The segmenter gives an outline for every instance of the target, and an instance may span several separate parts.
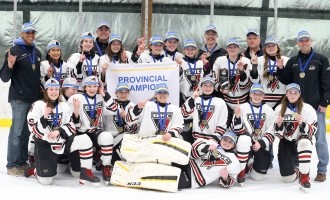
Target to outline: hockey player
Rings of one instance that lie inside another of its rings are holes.
[[[113,151],[112,163],[113,165],[116,161],[121,159],[117,152],[117,149],[119,149],[121,144],[122,139],[124,134],[132,134],[136,133],[137,129],[137,128],[136,124],[130,126],[126,123],[126,119],[127,115],[129,109],[134,109],[132,108],[136,105],[134,103],[129,100],[130,89],[129,88],[128,84],[126,83],[119,82],[117,85],[115,94],[117,98],[114,100],[117,104],[117,109],[114,111],[108,111],[109,115],[105,116],[104,117],[104,130],[112,133],[114,139],[113,146],[114,144]]]
[[[95,46],[92,51],[96,53],[100,57],[104,55],[106,50],[111,32],[109,23],[106,21],[101,21],[97,24],[96,37],[95,42]]]
[[[164,49],[163,51],[164,45],[164,43],[162,37],[158,36],[152,36],[149,41],[149,52],[145,51],[146,52],[141,53],[137,62],[140,63],[150,63],[167,62],[171,62],[172,60],[164,55]]]
[[[178,51],[179,38],[175,32],[170,32],[172,31],[168,32],[167,32],[164,39],[164,49],[165,57],[167,57],[171,59],[172,61],[176,61],[178,59],[182,59],[183,57],[183,55],[179,52]]]
[[[231,132],[226,132],[223,136],[219,144],[211,140],[199,139],[191,146],[191,157],[188,164],[185,169],[182,169],[164,164],[131,162],[137,160],[138,154],[145,155],[144,151],[126,151],[136,155],[135,156],[125,157],[127,162],[120,161],[116,162],[111,180],[112,184],[121,186],[152,189],[173,192],[177,192],[179,189],[204,187],[216,181],[223,187],[226,188],[233,186],[236,177],[240,170],[239,163],[233,151],[236,141],[236,135]],[[157,138],[143,138],[135,143],[142,143],[142,145],[132,144],[131,147],[143,147],[149,150],[148,152],[156,152],[155,157],[162,161],[166,159],[171,160],[175,162],[175,160],[188,162],[188,159],[181,154],[186,154],[186,146],[178,141],[174,140],[166,145],[155,144]],[[127,143],[126,138],[131,144],[133,140],[134,135],[126,135],[123,140],[123,145]],[[145,139],[150,141],[148,145],[144,145]],[[121,151],[125,152],[124,145]],[[146,156],[140,156],[141,160]],[[174,147],[181,147],[179,148],[172,148]]]
[[[143,137],[158,135],[162,135],[163,140],[166,141],[170,140],[173,137],[182,138],[180,134],[182,130],[183,126],[183,118],[179,107],[175,105],[168,103],[167,101],[169,97],[169,91],[167,86],[164,82],[156,85],[154,101],[149,101],[139,102],[134,108],[129,110],[128,116],[126,118],[129,125],[136,123],[139,127],[138,136]]]
[[[268,105],[263,103],[264,91],[262,87],[258,82],[252,85],[249,93],[250,101],[241,105],[238,104],[234,111],[234,118],[232,121],[232,125],[231,129],[238,135],[237,146],[237,156],[240,163],[241,172],[239,174],[236,181],[243,186],[245,179],[245,174],[251,169],[251,178],[255,180],[263,180],[264,177],[269,167],[271,158],[270,147],[274,140],[274,122],[275,118],[273,109]],[[246,171],[248,159],[250,159],[248,168],[250,169]]]
[[[77,94],[78,92],[79,85],[76,79],[71,77],[69,77],[64,79],[61,89],[61,100],[65,102],[67,102],[69,98],[73,95]]]
[[[87,32],[83,33],[81,38],[80,45],[81,52],[75,53],[71,55],[67,61],[70,73],[70,76],[76,78],[78,81],[80,86],[79,89],[80,92],[83,92],[83,82],[86,78],[87,77],[92,76],[96,76],[100,81],[101,79],[101,69],[99,66],[99,56],[92,51],[92,49],[94,46],[94,37],[92,33],[90,32]]]
[[[61,85],[63,81],[69,74],[69,72],[68,67],[66,62],[62,60],[61,56],[62,52],[62,48],[60,43],[56,40],[53,40],[48,43],[47,47],[47,51],[46,60],[41,62],[40,68],[41,78],[41,83],[44,85],[46,81],[50,78],[55,78]]]
[[[35,145],[35,166],[26,169],[24,174],[27,178],[32,175],[36,175],[38,180],[41,184],[48,185],[52,183],[54,177],[57,173],[57,161],[60,155],[64,153],[69,153],[78,152],[79,157],[80,159],[74,164],[81,166],[80,173],[80,183],[84,184],[86,180],[97,185],[100,181],[100,179],[94,176],[91,170],[93,150],[91,141],[87,135],[76,135],[76,130],[72,121],[71,122],[72,111],[68,104],[59,100],[60,90],[60,85],[58,81],[52,78],[45,83],[45,95],[43,100],[40,100],[34,103],[27,117],[29,128],[34,137]],[[73,108],[76,112],[80,104],[76,101]]]
[[[216,91],[220,92],[220,96],[222,95],[228,107],[228,119],[227,126],[230,126],[233,114],[233,110],[235,107],[238,100],[240,104],[247,102],[250,87],[252,82],[258,82],[258,79],[254,80],[250,79],[250,71],[252,67],[249,59],[242,57],[239,53],[239,42],[236,38],[232,38],[227,41],[226,48],[228,55],[219,57],[215,62],[213,66],[213,71],[214,77],[217,81],[215,88]]]
[[[286,96],[282,101],[282,102],[275,110],[276,121],[275,122],[275,133],[280,139],[278,150],[278,157],[280,172],[283,182],[292,182],[298,178],[299,180],[300,188],[307,192],[311,186],[309,179],[310,165],[312,154],[312,138],[316,131],[317,127],[317,116],[313,107],[302,100],[300,87],[297,83],[292,83],[287,86]],[[298,166],[295,166],[295,158],[298,157]]]
[[[289,58],[285,56],[282,56],[280,47],[279,47],[277,39],[270,35],[266,40],[263,49],[265,55],[261,57],[253,56],[251,60],[252,64],[252,69],[250,73],[251,78],[256,79],[259,75],[260,84],[264,87],[265,95],[263,101],[267,104],[274,109],[280,102],[286,91],[286,86],[278,80],[277,73],[277,66],[280,66],[282,68],[285,66]]]
[[[204,74],[207,76],[212,76],[212,72],[213,66],[215,62],[218,57],[223,56],[227,54],[227,51],[223,48],[222,48],[220,44],[217,43],[218,33],[216,27],[213,25],[208,25],[205,30],[204,35],[205,41],[205,45],[201,48],[199,49],[198,56],[204,63]],[[206,62],[208,63],[206,65],[205,61]]]
[[[108,185],[110,180],[111,172],[111,167],[110,167],[112,156],[113,142],[113,138],[111,133],[103,130],[103,110],[105,107],[113,111],[117,110],[117,104],[113,100],[109,94],[104,92],[103,86],[95,76],[88,76],[84,81],[84,93],[71,96],[69,100],[69,105],[73,108],[75,103],[78,101],[80,102],[80,106],[77,112],[75,109],[73,117],[77,130],[78,134],[86,134],[92,139],[93,145],[96,149],[100,149],[103,168],[103,179],[106,185]]]
[[[192,132],[192,136],[196,139],[200,138],[207,139],[212,139],[219,142],[222,136],[226,130],[226,123],[228,114],[227,107],[225,103],[221,98],[215,97],[212,95],[214,88],[215,83],[212,77],[204,77],[200,83],[202,93],[200,96],[199,88],[196,89],[193,94],[181,107],[182,113],[185,119],[193,119]]]

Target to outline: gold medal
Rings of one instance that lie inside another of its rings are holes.
[[[299,74],[300,78],[304,78],[305,77],[305,73],[303,72],[302,72]]]
[[[298,115],[298,113],[293,113],[293,118],[296,119],[297,119]]]
[[[268,79],[269,81],[273,81],[274,77],[273,75],[268,75]]]
[[[261,131],[261,130],[262,129],[258,128],[254,130],[255,133],[258,137],[260,135]]]
[[[59,130],[60,127],[53,127],[53,131]]]
[[[91,125],[89,126],[93,127],[94,125],[94,121],[96,120],[92,119],[91,118],[90,123]]]
[[[164,135],[165,131],[163,130],[159,130],[159,135]]]
[[[214,158],[219,158],[220,154],[219,151],[215,150],[212,150],[211,152],[212,156],[216,157]]]
[[[117,129],[118,133],[122,133],[124,130],[124,128],[122,127],[117,127]]]
[[[206,52],[206,58],[207,58],[211,56],[210,52]]]
[[[192,81],[196,81],[196,76],[195,75],[191,75],[191,79]]]
[[[202,120],[202,125],[207,126],[208,124],[207,120]]]
[[[32,66],[33,72],[36,68],[36,65],[34,64],[32,64]]]

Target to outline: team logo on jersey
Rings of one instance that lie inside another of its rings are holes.
[[[186,79],[190,86],[190,91],[193,91],[197,89],[198,85],[198,84],[200,81],[200,77],[202,69],[200,68],[196,68],[196,70],[194,72],[194,79],[196,80],[192,80],[192,75],[190,71],[190,69],[188,69],[184,70],[184,76]]]
[[[210,105],[210,106],[206,114],[203,115],[204,116],[201,116],[203,113],[202,110],[203,109],[205,110],[207,107],[207,103],[204,104],[204,108],[203,108],[202,107],[201,103],[196,103],[196,108],[198,112],[198,117],[199,115],[200,117],[201,115],[200,119],[206,120],[207,122],[207,124],[205,125],[202,123],[200,123],[200,128],[202,131],[206,128],[209,128],[210,119],[212,118],[215,110],[215,105]],[[206,115],[205,118],[201,118],[205,116],[204,115]]]
[[[267,72],[267,78],[266,76],[267,84],[267,88],[268,88],[273,92],[276,90],[274,89],[279,89],[279,81],[277,77],[276,71],[274,71],[273,75],[270,76],[270,74],[268,70]]]
[[[226,166],[232,163],[231,159],[223,154],[221,153],[219,153],[216,158],[211,154],[208,155],[207,158],[202,160],[201,167],[205,167],[209,170],[210,169],[214,166]]]
[[[248,113],[247,115],[247,119],[252,130],[256,129],[255,128],[255,119],[253,115],[253,113]],[[265,113],[261,113],[261,117],[259,127],[261,130],[264,126],[266,118],[266,114]],[[252,136],[255,140],[256,139],[260,138],[260,135],[257,135],[261,133],[257,133],[253,132]],[[258,120],[259,118],[259,114],[258,110],[255,114],[256,119]]]
[[[52,128],[54,126],[53,117],[55,120],[56,116],[56,113],[52,113],[48,115],[46,121],[47,119],[48,124],[51,124]],[[62,124],[62,120],[63,112],[59,112],[61,113],[58,113],[58,117],[57,122],[58,126],[61,126]]]
[[[92,68],[92,75],[97,76],[97,78],[99,74],[98,71],[98,66],[97,65],[93,65]],[[85,76],[89,76],[88,73],[89,73],[89,69],[87,65],[83,65],[83,71],[85,75]]]
[[[229,87],[230,93],[231,91],[234,96],[237,91],[238,93],[239,88],[240,74],[238,69],[236,70],[235,71],[234,76],[230,78],[229,79],[230,85]]]
[[[309,70],[315,70],[317,68],[313,65],[312,64],[309,68]]]
[[[285,130],[285,135],[289,137],[292,137],[295,132],[299,126],[299,123],[295,118],[293,114],[285,114],[283,118],[283,123]]]
[[[156,130],[159,130],[160,128],[160,120],[159,120],[160,118],[163,119],[165,114],[164,112],[160,112],[160,117],[158,113],[159,112],[151,112],[151,118],[155,127]],[[173,112],[167,112],[166,117],[165,123],[165,127],[164,127],[166,130],[173,117]]]
[[[89,121],[91,121],[91,115],[90,108],[94,110],[95,118],[94,118],[95,120],[93,124],[94,127],[98,126],[99,124],[100,126],[101,120],[103,113],[102,106],[103,108],[103,102],[101,101],[99,102],[97,102],[95,107],[91,104],[90,106],[87,104],[83,104],[83,110],[85,114],[88,118]]]

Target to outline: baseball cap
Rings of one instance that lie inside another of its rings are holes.
[[[126,90],[130,90],[128,84],[123,82],[119,82],[117,85],[116,89],[116,93],[118,91]]]
[[[99,85],[99,81],[96,76],[88,76],[90,77],[86,77],[83,84],[84,86],[89,85]]]
[[[237,140],[237,135],[234,133],[230,131],[226,131],[228,132],[225,132],[223,136],[222,137],[222,138],[227,137],[235,144],[236,144]]]
[[[122,40],[120,35],[118,34],[114,34],[116,33],[110,35],[108,43],[110,43],[114,41],[120,41],[121,43]]]
[[[25,23],[22,25],[21,32],[28,32],[32,31],[37,32],[36,27],[30,22],[26,22],[28,23]]]
[[[278,42],[276,38],[272,36],[268,36],[265,41],[265,44],[263,45],[272,44],[276,44],[274,45],[278,44]]]
[[[302,31],[298,32],[297,40],[295,41],[300,41],[304,38],[311,38],[311,37],[308,31],[306,30],[300,30]]]
[[[200,85],[202,85],[204,83],[209,82],[213,84],[214,86],[215,84],[215,82],[213,78],[211,77],[205,77],[200,81]]]
[[[149,41],[149,44],[152,45],[160,44],[164,44],[162,37],[158,36],[152,36]]]
[[[78,83],[76,79],[71,77],[67,77],[69,78],[65,78],[62,85],[62,88],[79,88],[79,87]]]
[[[213,32],[217,33],[216,27],[213,25],[211,24],[207,26],[205,30],[205,34],[207,31],[215,31]]]
[[[258,35],[256,36],[260,37],[260,34],[259,29],[249,29],[246,35],[247,37],[251,34]]]
[[[50,87],[60,88],[60,84],[59,83],[56,79],[52,78],[49,79],[45,82],[44,87],[46,89]]]
[[[234,44],[238,46],[239,47],[240,46],[239,43],[238,39],[234,38],[231,38],[227,40],[226,47],[227,47],[232,44]]]
[[[290,83],[292,84],[288,84],[286,88],[286,92],[291,89],[295,89],[298,90],[299,93],[301,93],[300,86],[299,85],[295,83]]]
[[[197,48],[197,46],[196,42],[192,39],[189,39],[185,40],[183,48],[192,47]]]
[[[87,32],[83,33],[81,37],[81,41],[82,41],[87,38],[90,39],[92,39],[94,42],[95,38],[94,35],[90,32]]]
[[[100,21],[97,25],[97,29],[102,28],[100,27],[105,26],[110,29],[110,26],[108,22],[104,21]]]
[[[166,83],[161,83],[156,85],[155,94],[164,93],[169,93],[169,91]]]
[[[61,43],[60,45],[59,41],[55,40],[50,41],[47,45],[47,52],[51,49],[55,47],[59,47],[61,50]]]
[[[170,32],[172,31],[168,32],[167,33],[165,36],[164,41],[168,40],[169,39],[177,39],[175,40],[179,41],[179,38],[175,32]]]
[[[259,92],[265,93],[261,84],[257,83],[255,83],[251,86],[250,91],[250,93]]]

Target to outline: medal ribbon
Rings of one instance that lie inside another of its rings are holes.
[[[210,51],[207,47],[207,45],[205,45],[205,48],[207,52],[210,52],[210,56],[212,56],[213,52],[214,52],[216,47],[217,47],[217,43]]]
[[[172,60],[175,61],[175,56],[176,52],[175,51],[172,57]],[[167,49],[165,49],[165,56],[168,57]]]
[[[192,68],[189,61],[187,61],[191,75],[195,75],[196,69],[196,62],[197,62],[195,58],[194,64],[194,68],[192,70]]]
[[[262,104],[260,107],[258,118],[257,120],[256,117],[253,107],[251,103],[249,103],[253,116],[255,122],[254,124],[256,129],[260,129],[261,128],[260,125],[261,118],[262,108]]]
[[[235,75],[235,71],[236,63],[238,62],[236,62],[233,64],[233,68],[231,70],[231,63],[228,57],[228,69],[230,78],[231,78]]]
[[[164,117],[162,117],[160,113],[160,108],[158,107],[160,107],[158,102],[157,101],[157,105],[159,120],[159,130],[164,131],[165,131],[165,128],[167,116],[167,112],[168,104],[166,103],[164,115]]]
[[[53,127],[58,127],[58,117],[59,119],[58,110],[58,103],[55,108],[56,111],[55,114],[51,115],[52,117]]]
[[[291,111],[296,112],[297,110],[296,106],[293,104],[288,104],[288,107]]]
[[[36,64],[35,63],[35,55],[36,51],[34,46],[33,45],[32,54],[29,54],[29,53],[25,47],[26,46],[22,45],[23,48],[27,54],[29,58],[32,65]]]
[[[210,98],[207,106],[205,110],[203,95],[201,99],[202,109],[201,108],[202,112],[202,120],[206,120],[207,114],[209,110],[212,99],[212,95]]]
[[[269,69],[269,74],[272,75],[274,74],[272,73],[274,73],[277,61],[275,60],[273,65],[271,65],[271,60],[269,57],[268,61]]]
[[[152,57],[155,64],[157,62],[156,59],[155,59],[153,54],[151,54]],[[162,56],[160,59],[160,62],[162,62]]]
[[[95,42],[97,48],[98,54],[99,52],[100,57],[104,55],[103,54],[98,44],[98,42]]]
[[[57,81],[60,82],[62,71],[62,66],[61,62],[59,62],[60,66],[60,72],[58,73],[56,72],[56,68],[54,64],[52,62],[51,66],[53,67],[54,71],[54,76]]]
[[[89,102],[88,98],[86,94],[84,94],[86,101],[87,101],[90,113],[90,119],[94,119],[95,118],[95,114],[96,102],[96,96],[94,97],[94,101],[93,110],[90,103]]]
[[[93,74],[93,67],[92,62],[92,58],[90,55],[90,59],[87,59],[86,57],[86,62],[88,69],[88,76],[92,76]],[[89,62],[91,63],[88,63]]]
[[[300,70],[301,73],[305,72],[305,70],[309,64],[312,58],[315,53],[314,50],[309,57],[304,65],[303,66],[300,58],[299,56],[298,58]]]

